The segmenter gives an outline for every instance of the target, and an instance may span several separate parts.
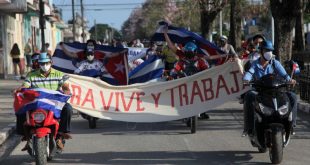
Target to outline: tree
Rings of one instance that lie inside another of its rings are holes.
[[[231,45],[235,48],[239,48],[241,45],[241,13],[242,3],[245,1],[243,0],[230,0],[231,9],[230,12],[230,31],[229,36],[230,40],[229,40]]]
[[[301,51],[305,50],[305,45],[304,30],[304,26],[303,28],[304,22],[304,10],[305,12],[307,3],[309,6],[309,1],[307,0],[297,0],[296,5],[298,5],[299,10],[296,12],[298,12],[297,15],[295,29],[295,45],[294,47],[297,51]]]
[[[227,3],[227,0],[199,0],[200,14],[201,28],[202,36],[206,38],[208,38],[208,36],[210,36],[212,28],[212,24],[215,19],[217,15],[224,7]]]
[[[275,49],[274,53],[277,55],[278,59],[282,62],[291,59],[292,51],[292,30],[295,26],[296,20],[297,15],[298,17],[298,11],[300,10],[300,6],[296,5],[296,1],[288,0],[270,0],[270,5],[272,14],[274,18],[275,34],[275,41],[274,45]]]
[[[119,31],[116,29],[112,27],[111,27],[107,24],[96,24],[96,27],[95,25],[91,27],[89,31],[91,34],[90,38],[96,40],[96,39],[99,40],[107,39],[106,36],[107,34],[105,33],[109,32],[113,32],[113,37],[111,38],[122,38],[122,37]]]

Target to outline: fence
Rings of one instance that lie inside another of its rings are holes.
[[[305,51],[303,52],[294,54],[293,56],[295,61],[299,61],[301,65],[300,66],[301,70],[301,74],[302,75],[298,76],[299,88],[300,99],[309,103],[310,103],[310,53],[309,51]]]
[[[305,101],[309,103],[310,103],[310,65],[305,65],[304,69],[302,71],[300,76],[299,77],[300,94],[300,99]]]

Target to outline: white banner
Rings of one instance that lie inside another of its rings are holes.
[[[155,82],[136,84],[125,86],[112,86],[98,79],[74,75],[70,75],[69,83],[72,94],[70,101],[71,105],[77,110],[92,116],[105,119],[133,122],[158,122],[176,120],[196,115],[203,112],[210,110],[230,100],[234,100],[243,93],[248,90],[243,86],[242,79],[242,75],[240,71],[240,62],[228,62],[228,63],[209,69],[191,76],[175,80],[164,82]]]
[[[131,62],[137,59],[142,58],[145,56],[146,56],[146,52],[148,48],[140,48],[132,47],[128,47],[128,62]]]

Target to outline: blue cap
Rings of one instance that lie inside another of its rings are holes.
[[[52,61],[51,60],[51,56],[49,55],[45,52],[43,54],[42,52],[39,56],[39,60],[37,61],[40,63],[44,63]]]
[[[262,49],[266,49],[271,51],[275,50],[274,49],[272,42],[268,40],[264,40],[266,41],[263,41],[261,47]]]
[[[189,42],[187,43],[186,43],[184,47],[184,51],[193,51],[193,52],[197,50],[197,48],[196,44],[192,43],[194,42]]]

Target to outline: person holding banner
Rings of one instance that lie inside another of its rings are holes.
[[[167,26],[164,30],[164,36],[168,46],[175,54],[179,59],[175,64],[174,68],[171,71],[171,75],[174,77],[180,77],[180,72],[181,73],[181,77],[184,76],[189,76],[209,68],[209,64],[208,63],[204,58],[200,57],[198,57],[198,48],[196,44],[192,42],[187,42],[184,46],[182,50],[175,46],[175,45],[170,39],[167,33],[168,29],[168,27]],[[199,114],[200,118],[209,119],[209,115],[205,113],[201,113],[203,114]]]
[[[72,52],[68,50],[67,50],[63,43],[64,42],[60,42],[60,46],[65,54],[70,57],[73,58],[83,59],[87,59],[87,54],[88,50],[92,50],[94,55],[94,58],[100,60],[104,60],[105,58],[109,58],[117,56],[125,52],[127,50],[124,50],[124,52],[120,52],[108,54],[104,54],[100,52],[95,51],[97,45],[95,40],[87,40],[86,43],[86,48],[84,49],[84,53],[78,53]]]
[[[100,76],[104,73],[106,73],[106,70],[103,63],[100,61],[96,59],[94,59],[94,51],[92,49],[88,49],[86,54],[87,58],[87,60],[82,61],[79,65],[79,67],[73,72],[76,74],[89,76],[94,77]]]
[[[69,85],[65,81],[69,78],[63,73],[52,68],[52,59],[50,55],[46,53],[41,53],[38,60],[40,68],[28,74],[24,82],[21,87],[15,90],[14,93],[21,91],[22,88],[43,88],[51,90],[59,90],[66,94],[70,94]],[[59,128],[59,134],[65,139],[70,139],[72,138],[70,134],[72,110],[71,104],[66,103],[61,112]],[[23,134],[23,124],[26,119],[26,115],[24,113],[21,117],[17,118],[17,132],[20,134],[25,136],[24,138],[26,141],[29,137]],[[57,141],[58,148],[63,148],[62,139],[58,139],[61,141]],[[22,150],[23,151],[27,150],[28,145],[28,141],[26,145]]]
[[[244,83],[247,84],[253,79],[259,79],[265,75],[270,74],[274,74],[285,79],[289,84],[296,85],[296,80],[292,79],[292,77],[288,75],[284,68],[279,61],[273,58],[272,50],[274,50],[273,45],[271,41],[266,40],[262,42],[262,44],[259,49],[260,53],[260,57],[257,60],[253,61],[249,69],[245,73],[243,79]],[[251,134],[254,128],[253,124],[254,122],[254,110],[255,108],[253,103],[256,99],[256,94],[258,93],[253,90],[249,90],[245,95],[244,108],[244,130],[242,134],[243,137]],[[292,107],[293,119],[293,127],[296,127],[297,109],[297,97],[295,93],[291,92],[286,92],[289,99],[290,103]],[[293,133],[294,135],[294,130]]]

